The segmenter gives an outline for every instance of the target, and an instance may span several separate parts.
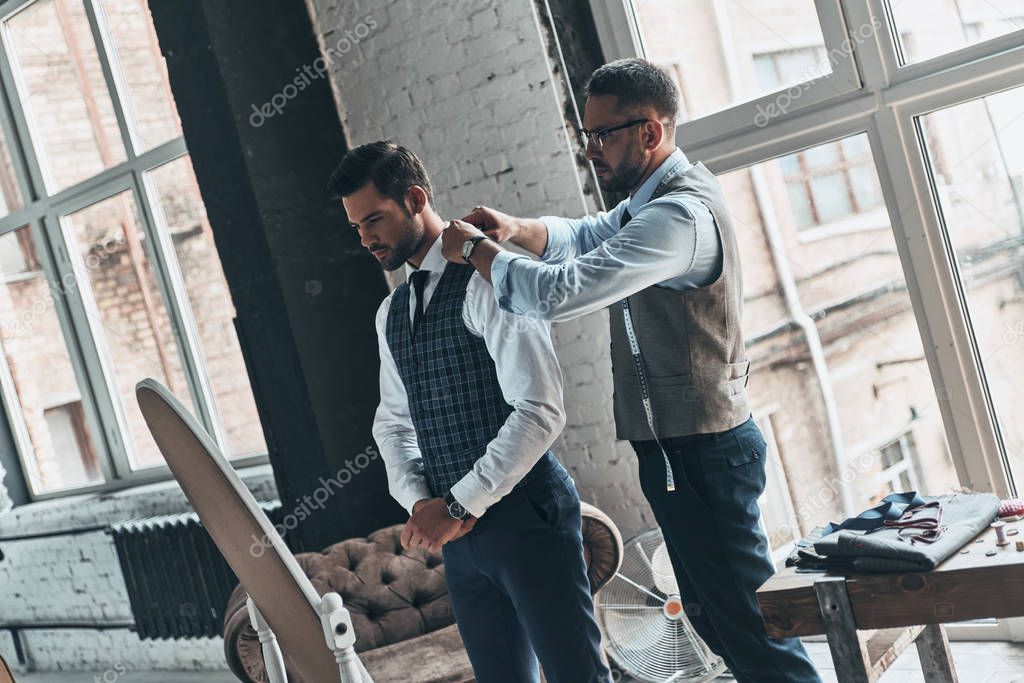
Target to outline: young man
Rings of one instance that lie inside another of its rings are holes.
[[[676,146],[673,135],[679,94],[673,81],[655,65],[636,58],[604,64],[589,78],[582,140],[603,189],[629,193],[629,197],[608,212],[579,219],[521,219],[480,206],[444,234],[443,254],[450,259],[465,241],[483,235],[476,225],[498,240],[509,240],[544,259],[540,262],[506,251],[489,239],[477,246],[472,263],[490,283],[502,308],[544,319],[564,321],[609,306],[617,438],[629,440],[638,456],[641,487],[662,530],[687,615],[704,641],[724,660],[740,682],[819,682],[819,677],[798,639],[768,639],[756,598],[756,590],[774,571],[765,537],[760,531],[757,499],[765,487],[765,440],[751,417],[746,390],[748,364],[741,327],[742,285],[740,257],[728,209],[718,181],[702,164],[692,164]]]
[[[341,199],[361,242],[389,272],[405,265],[408,280],[381,303],[376,320],[380,350],[380,402],[372,431],[386,465],[391,495],[411,513],[402,535],[403,547],[442,550],[449,593],[460,633],[479,683],[519,683],[539,681],[538,657],[549,683],[610,682],[610,673],[602,658],[582,549],[580,504],[573,480],[548,449],[564,426],[561,374],[546,324],[516,325],[516,317],[498,308],[490,287],[467,262],[447,263],[440,252],[445,224],[432,207],[431,187],[422,163],[411,151],[386,141],[360,146],[347,154],[331,177],[329,186]],[[472,259],[472,242],[465,255]]]

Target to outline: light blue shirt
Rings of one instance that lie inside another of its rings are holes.
[[[684,171],[692,165],[678,147],[631,196],[609,211],[577,219],[546,216],[540,218],[548,228],[548,242],[541,261],[507,251],[500,252],[493,261],[491,275],[494,293],[501,307],[518,314],[554,321],[573,319],[603,308],[652,285],[682,290],[706,286],[716,279],[721,269],[722,247],[710,210],[701,202],[691,197],[665,196],[651,200],[651,196],[663,178],[681,164]],[[631,218],[620,230],[620,222],[627,205]]]

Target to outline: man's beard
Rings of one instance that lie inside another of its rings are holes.
[[[408,259],[417,252],[421,245],[424,237],[424,232],[410,216],[405,223],[401,240],[391,248],[390,257],[380,262],[385,271],[393,271],[403,266]]]
[[[603,178],[599,178],[599,184],[602,190],[609,192],[627,192],[634,188],[643,174],[643,165],[641,159],[634,159],[626,158],[615,169],[605,164],[603,166],[607,171]]]

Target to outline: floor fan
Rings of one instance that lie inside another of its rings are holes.
[[[660,528],[640,533],[624,545],[623,561],[619,570],[595,598],[598,621],[604,636],[606,651],[623,672],[639,680],[651,683],[693,683],[709,681],[725,671],[725,664],[701,640],[687,618]]]

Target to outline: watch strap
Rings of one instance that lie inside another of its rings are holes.
[[[449,513],[453,518],[460,519],[465,519],[469,514],[468,510],[454,497],[450,490],[444,495],[444,501]],[[456,517],[452,512],[452,505],[457,505],[463,512],[462,517]]]
[[[478,235],[470,238],[465,241],[472,243],[472,247],[470,248],[468,252],[463,258],[468,263],[473,251],[474,251],[477,244],[482,241],[487,239],[487,237]]]

